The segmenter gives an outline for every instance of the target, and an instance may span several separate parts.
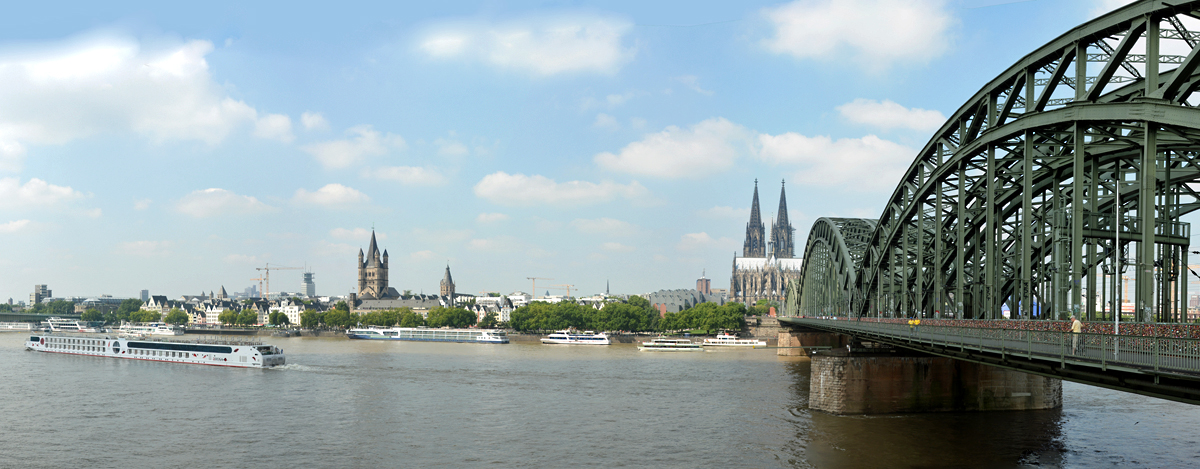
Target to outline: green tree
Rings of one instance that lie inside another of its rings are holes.
[[[301,327],[308,328],[313,328],[318,326],[322,320],[322,314],[313,309],[310,308],[301,313],[300,317]]]
[[[234,310],[230,309],[224,309],[218,316],[219,322],[225,325],[233,325],[237,323],[238,317],[238,312]]]
[[[177,308],[172,308],[164,318],[164,321],[170,324],[180,325],[187,324],[189,318],[188,314],[181,310]]]
[[[466,327],[475,324],[477,320],[477,316],[473,313],[465,309],[459,308],[451,308],[435,307],[429,311],[426,320],[429,327],[448,327],[457,328]]]
[[[251,308],[246,308],[241,311],[237,316],[237,324],[242,325],[254,325],[258,323],[258,315],[257,311]]]
[[[359,318],[354,315],[347,310],[334,307],[336,308],[327,312],[326,312],[323,319],[324,324],[328,327],[337,328],[348,328],[357,325]]]
[[[406,307],[407,308],[402,308],[398,316],[398,323],[400,327],[419,327],[427,325],[425,319],[421,314],[417,313]]]
[[[104,321],[104,315],[94,308],[87,308],[81,315],[81,320],[87,322],[100,321]]]
[[[11,312],[12,310],[12,305],[11,305],[7,303],[0,303],[0,312]]]
[[[143,323],[156,322],[161,321],[162,317],[161,313],[157,311],[139,310],[129,314],[129,321]]]
[[[485,314],[484,318],[479,322],[479,327],[487,329],[495,329],[498,325],[498,315],[494,312],[490,312]]]

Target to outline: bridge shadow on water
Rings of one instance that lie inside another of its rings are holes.
[[[808,409],[810,360],[799,360],[788,364],[786,368],[792,379],[793,399],[787,406],[795,433],[794,439],[782,450],[787,456],[782,462],[793,467],[877,468],[882,467],[969,467],[973,468],[1058,467],[1063,464],[1063,413],[1061,409],[1030,411],[965,412],[874,415],[836,415]]]

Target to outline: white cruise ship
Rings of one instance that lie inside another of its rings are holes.
[[[592,331],[586,331],[582,333],[574,332],[567,330],[560,330],[541,339],[541,343],[546,344],[577,345],[610,345],[611,341],[607,335],[603,332],[598,334]]]
[[[744,347],[766,347],[768,342],[756,339],[740,339],[734,335],[722,333],[715,338],[706,338],[703,342],[703,346],[721,346]]]
[[[121,326],[118,331],[120,337],[133,338],[146,338],[152,336],[175,336],[184,335],[184,331],[179,327],[162,323],[152,323],[137,325],[128,323]]]
[[[99,332],[103,332],[102,328],[89,326],[79,320],[50,317],[45,322],[45,326],[44,330],[51,332],[88,332],[92,333]]]
[[[440,342],[507,344],[509,340],[507,334],[503,331],[484,329],[448,329],[419,327],[415,328],[403,328],[399,327],[387,328],[372,328],[359,328],[347,330],[346,334],[349,339],[420,341]]]
[[[31,336],[26,345],[26,350],[40,352],[180,363],[251,368],[271,367],[284,365],[286,361],[283,350],[277,347],[260,343],[208,342],[187,342],[160,340],[137,340],[122,338],[69,336],[51,334]]]
[[[704,351],[701,344],[695,343],[687,339],[675,339],[663,337],[658,337],[649,342],[644,342],[637,348],[641,351],[662,352],[687,352]]]

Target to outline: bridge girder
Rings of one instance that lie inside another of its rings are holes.
[[[841,228],[827,219],[817,220],[810,235],[794,315],[822,315],[841,310],[856,315],[998,318],[1003,304],[1021,318],[1054,318],[1075,310],[1094,320],[1113,313],[1107,303],[1124,299],[1122,275],[1128,268],[1136,286],[1132,299],[1138,320],[1180,320],[1187,295],[1186,260],[1191,228],[1178,218],[1200,208],[1200,110],[1193,105],[1200,100],[1200,34],[1187,28],[1200,29],[1200,0],[1170,5],[1160,1],[1140,1],[1081,25],[1022,58],[966,101],[926,143],[892,194],[871,234],[855,249],[854,270],[846,271],[851,249],[836,244]],[[831,310],[834,298],[846,306]]]

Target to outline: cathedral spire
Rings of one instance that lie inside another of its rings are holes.
[[[759,199],[756,178],[752,202],[750,222],[747,225],[746,234],[743,252],[743,257],[765,257],[766,251],[765,229],[761,219]]]
[[[379,263],[379,252],[377,244],[375,232],[372,230],[371,240],[366,256],[368,264],[373,266]]]
[[[794,258],[794,247],[792,238],[794,231],[788,218],[786,199],[785,183],[781,181],[781,191],[779,209],[776,220],[773,224],[771,231],[771,243],[773,250],[774,258]]]

